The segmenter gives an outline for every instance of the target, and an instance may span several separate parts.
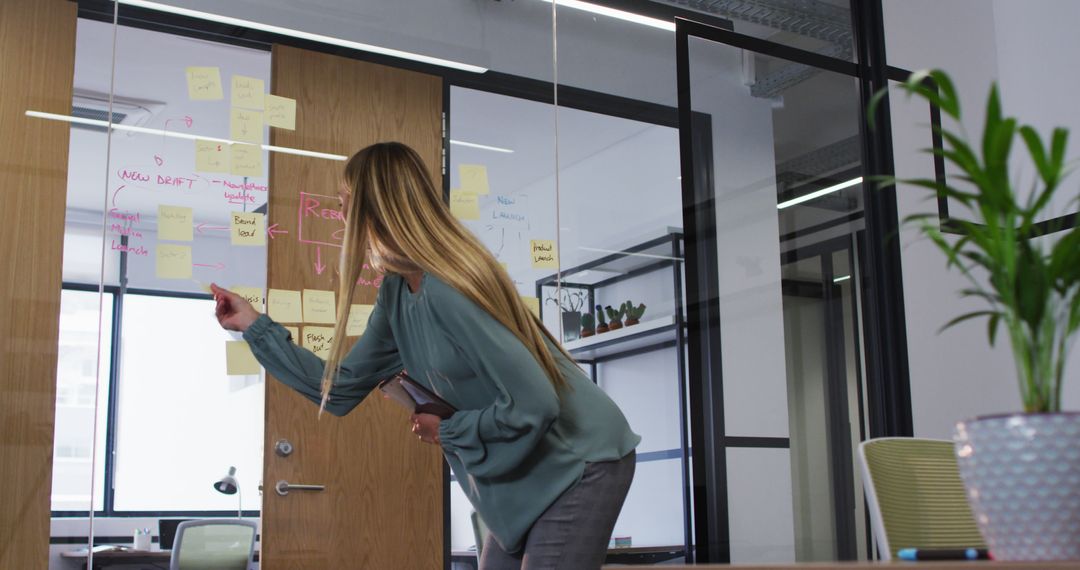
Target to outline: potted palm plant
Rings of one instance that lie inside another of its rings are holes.
[[[1080,326],[1080,226],[1039,221],[1054,218],[1050,210],[1069,168],[1065,160],[1068,131],[1057,127],[1045,142],[1035,129],[1003,114],[996,84],[991,88],[985,109],[985,128],[981,141],[971,142],[964,133],[937,126],[945,147],[926,151],[940,156],[957,168],[959,184],[929,178],[899,181],[924,187],[964,208],[958,218],[942,221],[934,214],[909,217],[945,255],[947,266],[961,272],[971,283],[959,295],[980,299],[985,305],[982,309],[956,317],[942,328],[973,318],[986,318],[989,343],[993,345],[1002,329],[1012,349],[1024,411],[1018,413],[966,419],[957,423],[954,437],[961,475],[978,525],[994,557],[1000,560],[1080,560],[1080,413],[1061,411],[1062,382],[1068,351]],[[960,124],[960,101],[949,75],[939,70],[914,73],[901,87],[909,94],[924,99]],[[1037,175],[1031,193],[1024,197],[1018,194],[1009,159],[1019,137]],[[884,93],[877,93],[868,111],[872,126],[875,108]],[[1074,195],[1068,203],[1072,209],[1079,203]]]

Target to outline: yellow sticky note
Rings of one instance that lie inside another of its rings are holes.
[[[230,122],[230,138],[236,141],[258,144],[262,144],[263,128],[263,116],[261,111],[253,111],[235,107],[231,109]]]
[[[261,147],[257,145],[243,144],[233,144],[231,151],[229,173],[236,175],[254,177],[264,177],[263,160],[263,151]]]
[[[231,244],[239,246],[264,246],[266,238],[265,219],[264,214],[253,212],[232,212],[230,216],[231,218]]]
[[[558,254],[554,240],[530,240],[530,254],[533,269],[558,269]]]
[[[260,366],[253,354],[247,342],[241,340],[239,341],[226,341],[226,362],[228,375],[248,375],[260,373]]]
[[[270,94],[265,96],[265,119],[267,124],[273,127],[283,128],[289,130],[295,130],[296,101],[293,99]]]
[[[245,286],[233,286],[228,290],[242,297],[250,303],[257,311],[262,312],[264,311],[263,295],[263,289],[259,287]]]
[[[288,331],[291,335],[291,339],[294,344],[299,344],[300,338],[299,327],[282,325]]]
[[[521,298],[529,309],[535,315],[539,318],[540,316],[540,300],[536,297],[526,296],[522,296]]]
[[[186,207],[163,205],[158,205],[158,240],[193,241],[193,208]]]
[[[474,192],[477,194],[489,194],[488,176],[486,167],[482,165],[459,164],[460,190]]]
[[[231,86],[231,106],[261,111],[264,109],[264,81],[261,79],[237,75],[233,75]]]
[[[192,279],[192,256],[191,247],[186,245],[158,244],[156,252],[156,277],[164,279]]]
[[[269,289],[267,297],[267,308],[269,317],[278,323],[296,323],[303,322],[301,292],[293,290]]]
[[[302,346],[312,352],[317,356],[325,360],[329,357],[332,344],[334,340],[334,327],[306,326],[303,329],[303,342]]]
[[[457,218],[463,220],[477,220],[480,218],[479,207],[479,196],[476,192],[460,190],[451,190],[450,195],[450,208],[453,215]]]
[[[327,291],[308,289],[303,289],[303,310],[304,322],[311,323],[334,324],[336,312],[335,295],[333,291]]]
[[[220,75],[220,71],[218,67],[200,67],[192,66],[186,68],[186,73],[189,99],[194,100],[219,100],[223,99],[223,93]]]
[[[196,170],[202,172],[215,172],[224,173],[229,171],[229,144],[207,140],[197,139],[195,142],[195,158]]]
[[[371,314],[375,305],[353,304],[350,309],[348,320],[346,324],[346,336],[361,336],[364,332]]]

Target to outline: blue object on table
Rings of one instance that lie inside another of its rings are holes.
[[[921,560],[972,560],[989,559],[989,553],[986,549],[970,548],[942,549],[932,549],[905,548],[898,550],[897,557],[902,560],[916,561]]]

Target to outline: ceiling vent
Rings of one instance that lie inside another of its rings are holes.
[[[133,126],[143,126],[150,122],[152,118],[161,112],[165,106],[163,102],[150,101],[114,96],[112,103],[112,123]],[[73,96],[72,114],[75,117],[109,122],[109,99],[108,94],[76,89]],[[96,132],[104,132],[108,129],[104,126],[99,126],[74,123],[71,127]],[[129,136],[134,133],[127,132]]]

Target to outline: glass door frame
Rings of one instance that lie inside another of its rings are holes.
[[[887,75],[900,73],[885,66],[883,28],[880,2],[851,2],[859,64],[748,36],[687,19],[676,18],[676,54],[682,184],[684,211],[686,305],[689,347],[687,387],[689,403],[692,461],[693,548],[687,552],[687,563],[731,563],[726,451],[732,447],[778,447],[774,441],[743,441],[781,438],[736,438],[725,435],[717,246],[716,214],[710,150],[702,152],[702,145],[711,145],[711,129],[701,113],[693,112],[691,97],[690,42],[693,37],[849,76],[858,81],[861,108],[865,108],[873,93],[887,86]],[[877,189],[870,184],[863,185],[866,230],[865,273],[858,286],[865,303],[862,315],[866,340],[865,361],[870,437],[912,435],[910,395],[899,242],[894,238],[899,227],[894,189]],[[864,115],[859,118],[863,167],[867,176],[888,176],[894,172],[887,96],[880,107],[876,131],[869,129]]]

